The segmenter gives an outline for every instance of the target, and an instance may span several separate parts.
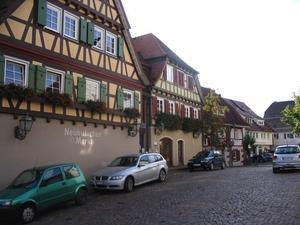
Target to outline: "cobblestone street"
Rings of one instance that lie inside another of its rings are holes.
[[[258,167],[252,167],[228,168],[224,170],[187,172],[187,170],[172,170],[166,183],[154,183],[136,188],[133,193],[127,194],[120,192],[91,193],[88,203],[81,207],[77,207],[70,203],[40,214],[32,224],[37,225],[132,225],[180,224],[184,225],[193,224],[224,224],[275,225],[279,224],[284,225],[300,224],[300,172],[285,172],[273,175],[271,165],[263,165]]]

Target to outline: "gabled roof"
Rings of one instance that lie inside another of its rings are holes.
[[[239,114],[235,109],[235,108],[230,105],[225,99],[220,96],[220,105],[225,106],[229,109],[228,110],[225,114],[224,124],[229,124],[233,126],[237,126],[248,127],[250,126]],[[205,98],[206,95],[207,96],[212,89],[204,87],[202,87],[202,92]]]
[[[152,61],[158,58],[167,58],[174,63],[187,70],[194,75],[199,74],[199,72],[194,69],[185,62],[175,53],[159,39],[154,35],[154,34],[150,33],[137,37],[133,38],[133,42],[135,50],[136,50],[145,61]]]
[[[273,129],[279,132],[285,132],[292,131],[291,127],[281,121],[282,116],[281,112],[288,106],[289,106],[293,107],[295,103],[294,101],[284,101],[280,102],[273,102],[268,108],[265,112],[264,117],[265,119],[270,125]]]
[[[295,103],[294,101],[282,101],[280,102],[274,102],[270,105],[266,111],[265,110],[264,117],[265,119],[274,118],[280,118],[282,117],[282,113],[281,112],[288,106],[294,107]]]
[[[254,112],[243,102],[230,99],[225,99],[228,103],[236,109],[240,115],[250,118],[255,118],[257,119],[264,120],[260,117]]]

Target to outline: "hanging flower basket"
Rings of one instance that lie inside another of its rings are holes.
[[[89,100],[84,103],[89,110],[93,113],[95,112],[100,113],[104,113],[108,110],[107,109],[104,102]]]
[[[182,130],[185,132],[199,132],[201,129],[201,120],[197,119],[188,118],[184,118],[183,121],[182,126]]]
[[[63,94],[55,92],[47,91],[45,91],[41,96],[45,101],[45,102],[58,106],[69,106],[73,104],[72,100],[69,95],[68,95],[64,93]]]
[[[140,114],[138,110],[134,108],[125,108],[124,111],[125,116],[129,117],[130,118],[136,118],[140,117]]]
[[[36,95],[35,91],[29,88],[24,88],[24,87],[13,84],[7,84],[5,85],[0,85],[0,97],[3,97],[13,99],[11,98],[17,99],[22,101],[24,100],[28,100],[32,99]]]
[[[157,127],[161,127],[163,123],[163,125],[164,129],[169,130],[180,130],[182,127],[182,120],[179,116],[167,113],[158,113],[156,116],[156,125]]]

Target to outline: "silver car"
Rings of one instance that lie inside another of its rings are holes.
[[[300,169],[300,147],[296,145],[287,145],[283,146],[279,146],[277,147],[273,156],[273,162],[272,160],[273,168],[273,173],[277,173],[280,172],[281,169]]]
[[[123,156],[119,157],[112,161],[112,163],[103,169],[94,173],[91,182],[92,188],[100,190],[123,190],[127,192],[131,192],[134,188],[134,187],[151,181],[158,180],[162,182],[166,180],[168,169],[167,162],[160,154],[156,153],[148,153],[144,154],[136,154]]]

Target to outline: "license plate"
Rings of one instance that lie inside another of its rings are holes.
[[[293,160],[293,157],[282,157],[282,160]]]
[[[97,185],[101,185],[105,182],[101,181],[97,181],[96,183]]]
[[[201,166],[201,164],[193,164],[193,166]]]

